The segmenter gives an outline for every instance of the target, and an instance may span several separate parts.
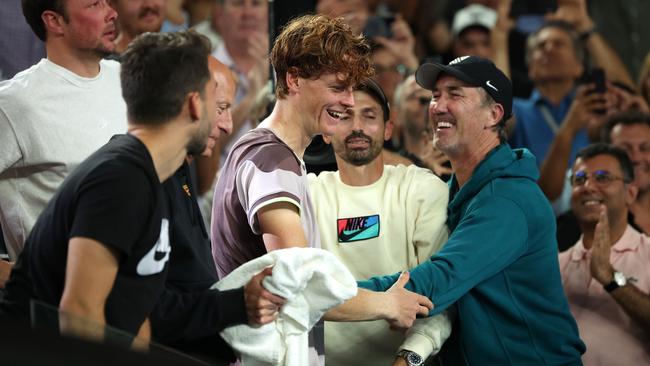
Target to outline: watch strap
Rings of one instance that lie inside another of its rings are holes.
[[[610,293],[620,287],[616,281],[614,280],[603,286],[606,292]]]

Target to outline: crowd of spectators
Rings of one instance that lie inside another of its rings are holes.
[[[512,115],[504,124],[509,147],[529,149],[541,174],[537,183],[553,209],[557,222],[556,233],[563,285],[587,349],[585,363],[612,362],[611,356],[589,351],[602,348],[606,337],[616,337],[629,348],[629,364],[650,362],[650,214],[650,34],[642,24],[650,15],[650,1],[566,0],[528,2],[513,0],[317,0],[309,2],[311,12],[343,19],[356,35],[363,35],[370,46],[373,79],[386,102],[385,131],[377,139],[383,143],[378,161],[387,165],[411,165],[428,170],[446,182],[453,173],[448,157],[435,147],[435,131],[431,124],[432,92],[419,85],[414,74],[426,62],[457,63],[469,55],[490,59],[511,80],[514,97]],[[21,71],[47,77],[47,71],[57,75],[29,93],[65,92],[57,87],[58,79],[73,80],[61,66],[78,75],[101,64],[102,74],[117,73],[116,61],[138,35],[147,32],[174,32],[191,28],[209,38],[212,56],[228,68],[227,95],[216,112],[227,112],[232,123],[215,143],[211,154],[198,155],[183,167],[183,177],[193,180],[191,210],[201,223],[193,222],[204,245],[201,254],[208,253],[215,187],[229,152],[239,139],[268,116],[278,98],[268,55],[275,36],[274,9],[292,6],[289,1],[242,0],[106,0],[112,10],[107,21],[116,23],[114,47],[106,47],[104,59],[73,61],[80,54],[64,40],[59,43],[34,34],[24,19],[19,1],[10,1],[0,9],[0,81],[19,77]],[[0,289],[4,286],[34,222],[67,173],[113,134],[124,132],[126,114],[115,83],[107,86],[83,80],[71,83],[87,83],[92,92],[64,113],[69,128],[84,144],[66,149],[74,163],[64,162],[60,172],[53,176],[46,172],[49,150],[22,151],[20,144],[0,146],[0,238]],[[335,152],[316,139],[306,151],[307,172],[336,170]],[[49,104],[11,105],[0,100],[0,117],[8,121],[21,113],[46,120]],[[44,138],[50,130],[16,131],[0,123],[0,142],[9,141],[9,134]],[[95,113],[101,113],[109,123],[96,131],[81,126]],[[170,343],[192,341],[193,337],[160,338]],[[162,307],[154,319],[153,332],[160,331]],[[212,327],[198,338],[213,337],[218,329]],[[602,323],[599,314],[613,313],[612,321]],[[35,161],[35,172],[15,168],[29,166],[30,159]],[[217,280],[217,273],[211,268],[205,281]],[[592,203],[605,207],[594,217]],[[180,324],[170,333],[177,333],[188,324]],[[117,107],[101,104],[112,99]],[[12,82],[0,83],[0,92]]]

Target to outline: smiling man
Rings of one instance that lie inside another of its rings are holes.
[[[302,159],[305,150],[315,135],[331,136],[336,133],[338,125],[346,110],[354,105],[352,87],[370,75],[369,48],[362,37],[353,35],[349,27],[339,19],[308,15],[296,19],[289,23],[278,37],[271,53],[271,61],[277,75],[276,95],[277,101],[271,114],[256,128],[248,132],[235,143],[226,160],[215,190],[212,220],[212,252],[220,277],[225,276],[244,263],[277,249],[292,247],[320,247],[320,238],[308,188],[305,165]],[[341,307],[342,311],[331,313],[331,317],[341,320],[364,320],[386,318],[403,327],[412,325],[416,312],[425,313],[430,303],[422,297],[400,289],[386,293],[373,293],[366,291]],[[310,364],[324,364],[323,329],[320,323],[310,334]]]
[[[633,183],[635,171],[632,163],[623,149],[604,144],[593,144],[580,151],[573,167],[571,206],[583,233],[579,241],[571,248],[559,255],[560,268],[564,287],[569,303],[587,347],[583,360],[586,365],[617,365],[650,364],[650,255],[650,239],[628,224],[628,208],[635,200],[638,189]]]
[[[435,132],[434,145],[449,157],[454,173],[450,182],[450,199],[447,222],[451,235],[441,250],[427,261],[411,270],[411,278],[406,288],[430,298],[434,304],[433,315],[452,307],[458,310],[457,324],[449,340],[446,355],[450,364],[504,365],[543,364],[578,365],[585,348],[578,336],[577,327],[570,313],[561,285],[558,265],[553,212],[536,183],[538,172],[534,158],[527,150],[512,150],[505,142],[504,123],[511,113],[512,101],[512,87],[508,78],[489,60],[473,56],[466,56],[453,60],[449,65],[424,64],[416,72],[418,84],[433,91],[433,99],[429,110]],[[375,290],[387,289],[396,281],[397,274],[360,282],[360,286]]]
[[[334,253],[350,270],[358,281],[372,276],[406,270],[426,261],[434,252],[438,251],[447,238],[447,230],[445,225],[448,196],[447,186],[427,169],[402,165],[396,166],[384,165],[382,152],[383,142],[390,138],[392,126],[388,101],[379,84],[371,79],[366,79],[356,86],[354,92],[354,105],[341,119],[334,135],[323,138],[333,146],[339,171],[321,173],[318,177],[309,174],[310,187],[320,231],[322,247]],[[450,324],[445,314],[424,320],[418,331],[410,333],[406,340],[403,334],[389,330],[387,322],[349,323],[327,322],[325,326],[327,362],[336,365],[390,365],[401,348],[415,353],[424,359],[439,350],[450,331]]]
[[[13,79],[0,83],[0,222],[10,258],[14,261],[21,251],[36,219],[67,175],[92,153],[107,142],[113,134],[123,133],[127,130],[126,107],[121,94],[118,63],[101,59],[114,50],[116,13],[105,0],[22,0],[24,17],[36,35],[45,42],[48,57],[28,69],[17,74]]]

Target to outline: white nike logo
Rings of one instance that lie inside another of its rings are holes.
[[[498,92],[498,89],[494,86],[492,85],[490,80],[489,79],[486,83],[487,86],[493,89]]]
[[[137,266],[136,270],[139,275],[146,276],[156,274],[162,272],[169,257],[171,250],[169,239],[169,222],[166,218],[162,218],[160,235],[155,245],[142,257]]]
[[[461,62],[471,56],[462,56],[457,58],[456,58],[450,62],[449,63],[448,65],[453,65],[458,63]]]

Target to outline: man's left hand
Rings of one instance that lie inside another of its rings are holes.
[[[610,282],[613,277],[613,269],[610,260],[610,255],[611,243],[607,209],[605,205],[601,205],[599,220],[596,226],[591,250],[590,269],[592,277],[602,284],[604,285]]]

